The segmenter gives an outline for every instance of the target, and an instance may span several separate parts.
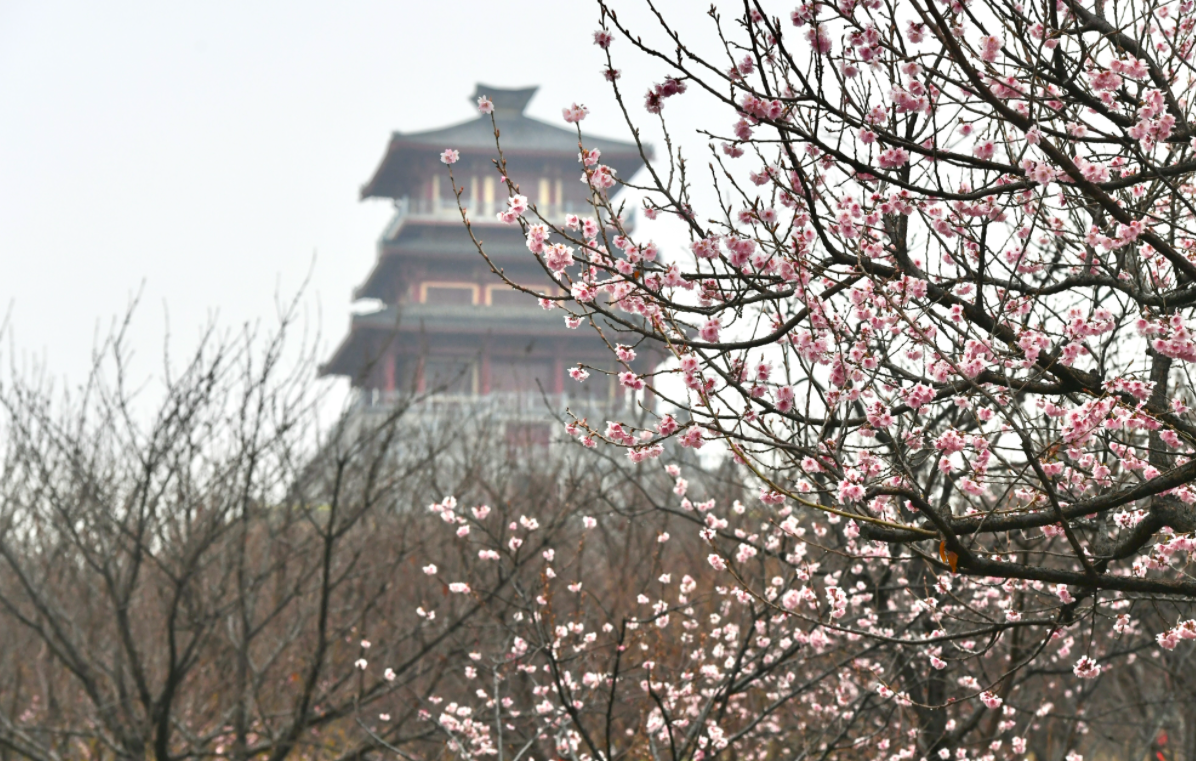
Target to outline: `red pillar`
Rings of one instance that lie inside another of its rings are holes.
[[[556,395],[562,395],[564,392],[564,383],[563,379],[564,373],[564,360],[562,356],[562,346],[558,343],[555,348],[553,359],[553,381],[552,392]]]
[[[381,360],[383,364],[383,388],[386,393],[394,393],[396,384],[396,362],[397,358],[393,340],[390,345],[383,354]]]

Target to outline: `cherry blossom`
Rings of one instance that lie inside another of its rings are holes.
[[[881,167],[887,169],[893,169],[905,165],[909,159],[909,153],[905,149],[897,148],[891,148],[881,152],[878,158],[878,162]]]
[[[1102,667],[1089,656],[1082,656],[1076,663],[1073,668],[1075,675],[1083,679],[1092,679],[1100,675]]]
[[[563,110],[563,117],[566,122],[571,123],[579,123],[588,115],[589,111],[585,106],[574,103]]]

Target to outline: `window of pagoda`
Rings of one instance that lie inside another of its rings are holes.
[[[455,281],[425,281],[420,284],[419,298],[420,302],[425,304],[459,306],[478,304],[481,289],[479,284]]]
[[[521,291],[504,283],[497,283],[485,285],[485,305],[495,307],[526,307],[536,305],[539,295],[548,296],[555,295],[557,289],[553,287],[545,288],[539,284],[523,286],[529,289],[532,293]]]

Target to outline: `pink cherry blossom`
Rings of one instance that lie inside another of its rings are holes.
[[[890,148],[880,153],[877,161],[882,168],[889,169],[897,168],[908,163],[909,157],[909,153],[905,149],[899,148]]]
[[[981,39],[980,59],[987,62],[995,62],[999,56],[1002,45],[1002,41],[997,36],[986,36]]]
[[[563,110],[563,117],[566,122],[571,123],[577,123],[583,120],[588,115],[589,110],[584,106],[575,103]]]
[[[559,273],[574,263],[573,256],[574,250],[570,247],[560,244],[555,244],[548,247],[544,250],[544,258],[546,266],[554,272]]]
[[[1103,667],[1090,657],[1085,655],[1080,658],[1074,665],[1073,670],[1076,676],[1082,679],[1093,679],[1100,675]]]
[[[995,143],[990,140],[977,144],[973,150],[973,154],[977,157],[983,160],[991,160],[995,152]]]
[[[600,190],[605,190],[614,186],[615,182],[614,175],[615,171],[611,167],[604,165],[597,165],[588,177],[589,184],[595,189]],[[584,176],[583,179],[588,179]]]
[[[708,343],[716,343],[719,339],[719,334],[721,326],[719,318],[712,318],[705,323],[699,332],[700,339]]]
[[[1099,90],[1116,90],[1121,86],[1122,80],[1121,76],[1113,71],[1101,71],[1090,75],[1090,80],[1094,89]]]

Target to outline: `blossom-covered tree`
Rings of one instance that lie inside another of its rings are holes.
[[[672,446],[725,453],[754,492],[746,502],[687,500],[681,470],[673,512],[708,544],[703,570],[676,557],[637,617],[598,597],[561,610],[567,579],[550,577],[512,627],[508,649],[490,657],[495,689],[505,680],[529,679],[534,701],[483,690],[438,718],[462,755],[512,752],[552,736],[557,754],[579,759],[748,757],[939,758],[1078,755],[1093,747],[1090,718],[1111,711],[1147,749],[1167,722],[1189,755],[1196,751],[1191,671],[1196,515],[1196,423],[1190,367],[1196,359],[1196,210],[1192,0],[813,1],[786,10],[748,0],[729,18],[710,10],[710,39],[694,43],[648,0],[652,28],[633,28],[603,1],[594,41],[606,54],[605,72],[629,126],[658,117],[667,140],[641,184],[617,176],[587,144],[582,106],[565,108],[564,119],[577,125],[582,178],[592,189],[593,214],[559,221],[541,216],[512,183],[503,222],[520,225],[545,272],[568,296],[540,301],[603,333],[620,363],[619,384],[655,398],[636,420],[571,420],[566,430],[583,443],[665,466]],[[703,98],[711,148],[710,179],[695,177],[668,135],[671,99]],[[645,216],[679,221],[689,235],[688,249],[673,252],[630,231],[610,194],[622,186],[643,194]],[[661,72],[642,102],[621,90],[620,55]],[[628,358],[649,348],[670,358],[648,376],[632,373]],[[496,169],[507,174],[496,128]]]

